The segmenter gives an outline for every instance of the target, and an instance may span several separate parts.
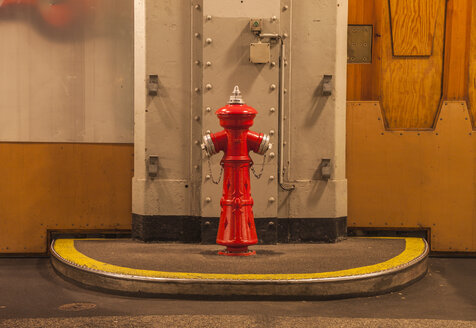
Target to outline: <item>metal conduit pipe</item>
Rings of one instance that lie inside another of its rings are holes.
[[[285,60],[285,46],[283,38],[280,38],[281,44],[280,69],[280,88],[278,104],[278,112],[279,126],[278,130],[279,156],[279,160],[278,167],[279,175],[278,182],[280,187],[284,190],[288,191],[292,191],[296,188],[294,184],[285,184],[284,181],[284,90],[285,72],[284,68]]]

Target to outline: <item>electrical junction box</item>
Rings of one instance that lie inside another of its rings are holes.
[[[270,43],[251,43],[250,46],[250,62],[253,63],[258,64],[262,64],[269,63],[270,61]]]

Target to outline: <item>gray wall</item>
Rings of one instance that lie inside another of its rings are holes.
[[[89,15],[83,23],[69,29],[47,27],[33,8],[21,6],[11,6],[7,8],[0,8],[0,118],[0,141],[45,142],[77,142],[132,143],[133,136],[133,0],[101,0],[94,3]]]

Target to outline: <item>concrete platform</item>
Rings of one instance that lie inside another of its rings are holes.
[[[130,240],[92,239],[57,239],[51,244],[52,264],[60,274],[83,285],[109,291],[144,295],[193,296],[309,297],[314,298],[334,298],[380,294],[401,288],[423,277],[427,270],[428,245],[425,240],[418,238],[350,238],[337,244],[294,244],[260,245],[251,248],[257,252],[257,256],[245,257],[229,257],[216,255],[223,247],[216,245],[206,245],[167,243],[146,244]]]

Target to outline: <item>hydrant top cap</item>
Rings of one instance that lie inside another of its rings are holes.
[[[223,115],[251,115],[255,116],[258,112],[253,108],[246,105],[242,98],[242,96],[238,86],[235,86],[233,92],[227,105],[217,110],[216,113],[218,116]]]

